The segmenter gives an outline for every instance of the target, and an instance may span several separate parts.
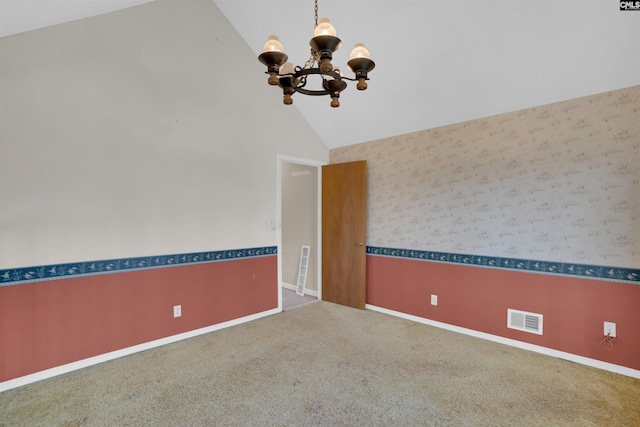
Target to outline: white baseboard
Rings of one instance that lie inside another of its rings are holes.
[[[305,295],[307,295],[312,296],[317,298],[318,296],[318,291],[316,290],[312,290],[305,288],[304,296]],[[293,291],[297,291],[297,287],[294,285],[284,282],[282,282],[281,285],[282,287]]]
[[[103,354],[74,362],[6,381],[0,383],[0,392],[5,391],[73,371],[150,349],[226,328],[258,319],[267,316],[281,312],[281,309],[276,308],[225,322],[145,343]]]
[[[10,380],[0,383],[0,392],[5,391],[66,373],[157,347],[244,323],[278,313],[282,310],[276,308],[203,328],[168,337],[100,355],[63,365]],[[555,357],[631,377],[640,379],[640,370],[625,367],[589,358],[511,339],[431,320],[408,314],[371,305],[366,305],[367,309],[428,325],[531,351],[550,356]],[[283,283],[283,287],[289,288]]]
[[[366,308],[375,311],[401,318],[432,326],[467,335],[515,347],[558,358],[600,369],[635,378],[640,379],[640,370],[630,368],[557,350],[486,333],[481,332],[436,321],[380,307],[366,304]]]

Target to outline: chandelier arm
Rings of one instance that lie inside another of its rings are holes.
[[[316,96],[321,96],[328,95],[332,94],[332,92],[327,90],[319,90],[305,89],[301,87],[293,87],[293,91],[301,93],[305,95]]]
[[[318,68],[305,68],[303,69],[297,70],[293,76],[296,78],[312,74],[319,74],[323,76],[330,76],[338,80],[344,79],[344,77],[339,75],[336,71],[333,70],[328,72],[323,72]]]
[[[324,82],[326,77],[331,76],[335,81],[340,82],[337,86],[341,89],[337,92],[340,92],[346,88],[346,83],[342,82],[343,77],[339,75],[336,71],[332,71],[324,73],[318,68],[313,68],[309,69],[299,69],[293,74],[281,75],[285,77],[290,77],[292,81],[299,81],[299,84],[291,87],[295,91],[307,95],[315,96],[334,95],[337,90],[319,89],[307,89],[305,88],[307,81],[307,76],[313,74],[317,74],[322,77]]]
[[[352,78],[344,76],[340,76],[340,80],[346,80],[354,82],[356,82],[360,79],[356,78]],[[295,79],[296,74],[277,74],[278,77],[294,77]],[[305,73],[308,74],[319,74],[324,75],[328,73],[317,72],[319,73]],[[304,79],[306,85],[306,76],[300,75],[300,79]],[[370,80],[367,76],[366,80]],[[267,72],[265,72],[265,74],[270,74]]]
[[[344,76],[341,77],[342,80],[346,80],[356,82],[360,80],[357,78],[351,78]],[[365,80],[369,80],[369,78],[365,78]]]
[[[292,86],[294,90],[297,90],[297,88],[303,88],[306,86],[307,82],[307,77],[305,76],[301,76],[298,78],[294,77],[293,80],[294,81],[298,83],[294,86]]]

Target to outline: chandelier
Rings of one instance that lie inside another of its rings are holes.
[[[315,27],[314,36],[309,43],[311,47],[311,55],[303,67],[298,66],[294,67],[289,61],[282,44],[277,36],[271,34],[264,46],[263,52],[258,58],[260,62],[267,66],[268,84],[281,87],[284,95],[283,103],[290,106],[293,102],[292,95],[297,92],[306,95],[318,96],[329,95],[331,99],[330,107],[340,107],[339,95],[347,86],[346,80],[357,82],[356,88],[364,91],[367,87],[368,73],[374,69],[375,64],[371,59],[368,51],[363,43],[357,43],[350,55],[350,59],[347,64],[354,74],[355,78],[344,77],[338,68],[334,68],[331,62],[333,53],[340,48],[342,42],[336,35],[336,31],[328,18],[322,18],[318,21],[318,1],[315,0]],[[321,89],[312,89],[307,86],[307,80],[310,75],[318,75],[321,79]]]

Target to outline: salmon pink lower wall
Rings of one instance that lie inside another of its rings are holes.
[[[524,342],[618,365],[640,370],[640,285],[488,268],[465,265],[369,255],[367,259],[367,304],[494,335]],[[507,308],[543,314],[543,336],[507,328]],[[617,323],[617,335],[613,349],[606,349],[601,341],[604,337],[603,324],[604,320]],[[438,306],[430,305],[430,294],[438,295]]]
[[[276,308],[278,304],[277,273],[276,255],[119,273],[55,280],[0,287],[0,382],[80,360]],[[182,305],[182,317],[173,318],[173,305]]]

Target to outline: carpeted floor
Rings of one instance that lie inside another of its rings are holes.
[[[640,426],[640,380],[635,379],[369,311],[356,310],[320,301],[312,304],[255,321],[143,352],[9,391],[0,394],[0,425],[5,426],[158,426],[263,426],[267,425],[294,426],[320,425],[379,426]]]

